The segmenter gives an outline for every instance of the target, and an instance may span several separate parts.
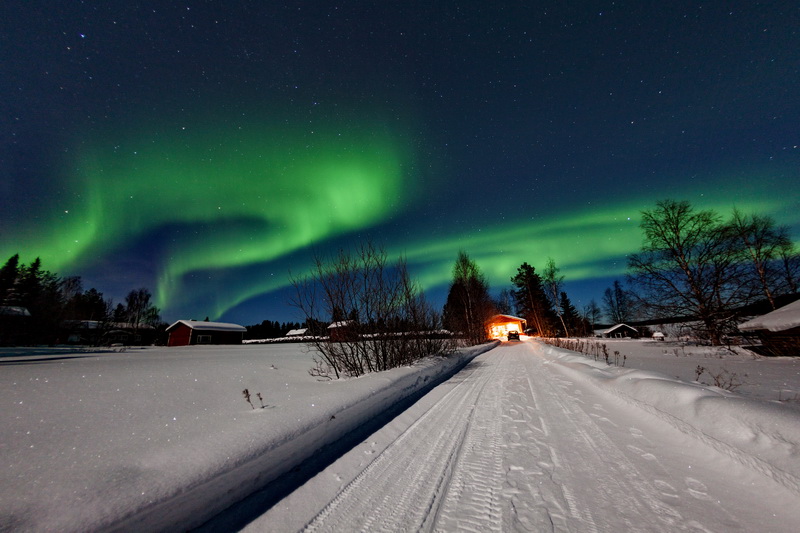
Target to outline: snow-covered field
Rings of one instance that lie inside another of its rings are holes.
[[[658,372],[685,381],[696,381],[696,367],[701,366],[707,370],[701,374],[699,381],[714,384],[713,376],[729,377],[742,384],[734,390],[745,397],[780,401],[800,411],[800,357],[760,357],[736,345],[730,348],[692,345],[672,339],[664,341],[621,339],[592,339],[591,342],[605,343],[610,354],[616,351],[628,356],[625,362],[625,367]]]
[[[446,359],[429,359],[414,366],[348,380],[321,382],[307,374],[313,363],[303,344],[132,349],[122,353],[76,353],[72,350],[32,350],[36,355],[14,356],[27,351],[0,350],[0,453],[5,467],[0,472],[0,530],[53,531],[82,531],[114,528],[152,530],[190,527],[247,495],[256,487],[292,468],[316,449],[337,438],[395,402],[448,372],[477,350]],[[252,409],[241,393],[247,388],[257,409]],[[265,407],[261,408],[257,393],[263,396]]]
[[[677,357],[670,346],[649,341],[615,341],[628,356],[625,369],[529,341],[505,344],[473,359],[465,368],[252,523],[251,530],[294,530],[308,524],[323,530],[382,527],[466,528],[555,530],[749,530],[792,531],[800,529],[800,417],[795,402],[778,402],[800,389],[800,366],[795,359],[762,359],[682,349]],[[478,354],[475,350],[357,379],[321,382],[307,374],[312,360],[302,344],[133,349],[122,353],[0,352],[0,450],[5,465],[0,476],[0,530],[53,531],[185,529],[196,526],[253,491],[396,402],[448,374]],[[739,395],[678,380],[693,381],[697,364],[748,375]],[[368,493],[393,505],[360,508]],[[252,409],[241,393],[247,387],[257,409]],[[225,512],[213,524],[224,530]]]

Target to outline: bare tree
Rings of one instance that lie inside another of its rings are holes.
[[[368,372],[386,369],[410,363],[424,356],[446,353],[450,343],[437,332],[441,329],[441,319],[427,302],[419,286],[410,278],[405,261],[401,259],[394,265],[389,264],[385,250],[367,242],[353,252],[343,250],[331,258],[316,257],[310,274],[291,278],[295,293],[291,303],[302,312],[307,324],[316,324],[327,319],[335,321],[328,336],[316,338],[310,342],[321,359],[314,371],[325,374],[357,376]]]
[[[713,344],[720,344],[725,327],[733,318],[732,310],[752,298],[749,289],[743,281],[743,267],[735,241],[717,214],[709,210],[697,211],[686,201],[663,200],[657,203],[655,209],[643,211],[641,226],[644,233],[644,242],[641,252],[628,257],[629,280],[635,289],[636,298],[653,318],[661,318],[682,316],[699,321],[702,325],[701,333],[707,336]]]
[[[562,325],[566,337],[570,336],[568,327],[564,319],[564,314],[560,304],[560,297],[561,289],[563,284],[564,276],[559,274],[560,269],[556,265],[554,259],[548,258],[545,268],[542,274],[542,281],[547,295]]]
[[[156,326],[160,319],[160,309],[151,303],[152,296],[148,289],[144,288],[134,290],[130,291],[126,297],[125,316],[126,320],[136,332],[143,326]]]
[[[630,321],[633,315],[631,298],[618,280],[614,280],[612,288],[607,288],[604,293],[603,298],[603,302],[606,314],[614,324],[624,323]]]
[[[787,226],[776,226],[774,220],[770,217],[756,214],[746,215],[734,208],[729,227],[735,238],[739,241],[744,261],[748,261],[752,266],[753,285],[758,286],[763,295],[769,302],[772,308],[776,309],[775,296],[779,294],[792,291],[793,278],[785,276],[785,263],[781,261],[782,257],[791,255],[793,247]]]
[[[515,313],[514,306],[514,297],[512,291],[507,288],[503,288],[500,292],[497,299],[495,301],[495,306],[499,313],[508,314],[512,315]]]
[[[594,299],[593,299],[583,308],[583,317],[589,324],[592,330],[594,330],[596,324],[599,322],[602,315],[602,311]]]
[[[470,344],[478,344],[486,340],[487,335],[486,324],[488,320],[495,311],[494,305],[489,295],[489,287],[485,277],[478,266],[464,251],[460,251],[453,268],[453,278],[445,305],[444,314],[447,326],[454,331],[462,332]]]
[[[796,253],[792,242],[779,250],[779,261],[786,289],[788,293],[797,293],[798,289],[797,283],[800,276],[800,254]]]

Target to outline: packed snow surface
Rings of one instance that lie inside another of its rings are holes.
[[[794,359],[731,359],[738,371],[752,376],[747,397],[691,382],[696,361],[726,364],[716,352],[690,357],[651,341],[628,341],[625,369],[531,340],[458,353],[450,358],[430,358],[413,366],[346,380],[318,381],[306,372],[312,363],[302,344],[131,350],[124,353],[7,354],[0,358],[1,441],[0,530],[38,531],[135,530],[177,530],[195,527],[213,517],[218,528],[225,522],[228,507],[292,468],[325,444],[329,444],[402,398],[466,366],[280,502],[254,513],[248,528],[253,531],[417,529],[511,531],[800,531],[800,415],[797,410],[798,366]],[[668,367],[668,373],[645,369],[648,360]],[[241,393],[249,390],[253,409]]]

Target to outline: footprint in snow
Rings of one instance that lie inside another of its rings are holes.
[[[710,498],[707,492],[707,486],[699,480],[689,477],[688,476],[685,480],[689,494],[695,498],[701,500],[709,500]]]
[[[679,498],[679,496],[676,492],[676,490],[673,486],[666,482],[662,480],[655,480],[654,483],[655,487],[660,491],[663,496],[671,498]]]
[[[594,413],[590,413],[590,417],[591,416],[601,422],[605,422],[617,428],[617,424],[616,424],[606,417],[598,415]]]

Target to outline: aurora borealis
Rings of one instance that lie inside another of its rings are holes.
[[[309,267],[312,256],[371,239],[406,257],[412,272],[435,298],[445,289],[457,251],[465,249],[486,273],[494,290],[504,288],[522,261],[541,267],[549,256],[561,267],[572,299],[582,306],[625,273],[626,255],[639,247],[638,212],[669,196],[728,213],[733,206],[769,215],[800,233],[800,102],[794,89],[800,82],[800,7],[789,2],[750,7],[611,2],[550,3],[410,2],[395,5],[379,2],[189,2],[171,5],[111,1],[93,6],[34,2],[0,7],[0,77],[2,198],[0,252],[4,259],[18,252],[25,263],[40,255],[46,268],[64,275],[76,274],[118,302],[131,288],[150,287],[166,320],[209,317],[247,324],[295,318],[286,301],[289,274]]]

